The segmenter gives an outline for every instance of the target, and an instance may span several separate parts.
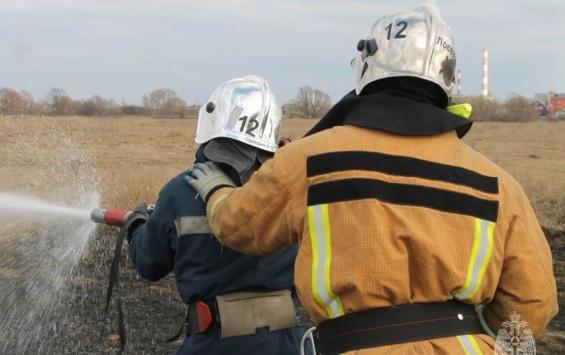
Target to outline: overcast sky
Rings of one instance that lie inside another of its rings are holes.
[[[279,99],[284,102],[294,97],[299,86],[307,85],[324,90],[335,100],[354,86],[354,74],[348,63],[354,55],[357,41],[365,35],[374,21],[384,15],[421,6],[422,0],[367,1],[353,0],[278,0],[274,1],[244,0],[215,1],[165,0],[0,0],[0,86],[26,90],[41,99],[51,87],[63,87],[72,98],[86,98],[96,94],[131,103],[140,103],[142,95],[161,87],[172,88],[189,103],[202,103],[217,85],[230,78],[247,74],[257,74],[266,77]],[[438,0],[442,15],[451,27],[455,37],[459,68],[463,71],[463,92],[469,94],[480,94],[482,49],[488,47],[490,54],[490,92],[501,100],[514,92],[532,97],[534,92],[565,91],[565,0]]]

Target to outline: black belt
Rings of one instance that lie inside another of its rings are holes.
[[[178,340],[184,332],[187,337],[207,332],[213,329],[219,329],[220,320],[217,311],[217,306],[215,299],[208,301],[199,301],[189,304],[185,318],[180,328],[176,334],[165,341],[168,342],[172,342]]]
[[[457,301],[438,303],[410,304],[390,307],[378,308],[365,311],[347,314],[324,322],[319,325],[314,333],[314,341],[318,355],[331,355],[359,349],[438,338],[470,334],[485,333],[481,325],[477,314],[473,305],[464,304]]]

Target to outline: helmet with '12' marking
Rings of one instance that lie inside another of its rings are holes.
[[[263,78],[251,75],[230,80],[224,83],[215,89],[207,103],[200,108],[195,141],[200,144],[207,142],[213,138],[222,137],[231,138],[266,151],[275,152],[278,147],[279,134],[282,117],[282,110],[279,103],[271,91],[269,85]]]
[[[420,78],[435,83],[450,97],[455,78],[456,56],[451,30],[439,15],[426,7],[422,7],[414,10],[383,17],[373,25],[367,37],[359,42],[357,46],[359,54],[354,60],[353,64],[356,70],[356,91],[359,95],[365,86],[374,81],[386,78],[407,76]]]

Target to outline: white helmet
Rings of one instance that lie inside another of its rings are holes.
[[[455,75],[456,55],[454,47],[454,41],[449,27],[440,17],[425,7],[421,7],[414,10],[383,17],[374,24],[366,39],[359,41],[357,49],[361,52],[354,62],[356,73],[356,91],[358,95],[365,86],[374,81],[386,78],[407,76],[416,77],[430,81],[440,86],[449,98],[454,83]]]
[[[247,76],[240,78],[232,79],[221,85],[213,92],[208,102],[200,108],[195,142],[201,144],[218,137],[225,137],[237,140],[260,149],[272,152],[276,151],[278,147],[279,133],[282,116],[281,106],[271,91],[268,84],[263,78],[256,76]]]

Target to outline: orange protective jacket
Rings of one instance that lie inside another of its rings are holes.
[[[208,218],[214,234],[229,247],[250,254],[268,254],[294,242],[300,245],[295,267],[295,282],[302,302],[316,323],[348,313],[401,304],[446,301],[453,297],[475,305],[481,305],[485,323],[495,335],[514,310],[526,321],[534,335],[538,335],[557,312],[557,297],[550,250],[526,196],[516,181],[507,173],[459,139],[454,131],[430,136],[402,136],[377,130],[346,125],[329,129],[285,146],[241,188],[222,188],[212,195],[208,204]],[[357,354],[468,354],[492,353],[495,340],[487,335],[471,335],[414,342],[361,350]]]

